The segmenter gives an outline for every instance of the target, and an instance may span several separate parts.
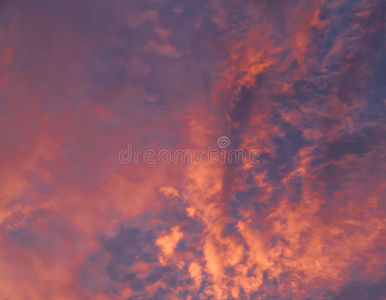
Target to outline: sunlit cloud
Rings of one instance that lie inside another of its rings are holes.
[[[385,162],[384,109],[385,83],[384,4],[380,1],[200,1],[180,2],[172,0],[147,1],[49,1],[5,0],[0,5],[0,251],[0,299],[383,299],[385,294]]]

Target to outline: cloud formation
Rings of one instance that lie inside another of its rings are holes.
[[[264,1],[202,0],[192,1],[91,1],[5,0],[0,5],[0,134],[0,286],[0,299],[344,299],[385,299],[385,176],[384,85],[385,79],[384,2],[366,0]],[[260,150],[262,164],[212,164],[204,160],[198,164],[121,164],[117,154],[129,144],[138,149],[186,149],[194,152],[216,145],[220,136],[229,136],[231,149]]]

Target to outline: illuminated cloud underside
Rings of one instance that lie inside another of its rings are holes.
[[[384,40],[386,7],[384,1],[304,1],[228,1],[58,0],[4,0],[0,5],[0,299],[101,299],[386,299],[385,250],[385,140],[384,121],[385,45]],[[121,164],[117,154],[129,144],[138,149],[187,149],[194,152],[216,144],[220,136],[228,136],[234,149],[260,149],[262,164],[214,164],[204,161],[198,164]]]

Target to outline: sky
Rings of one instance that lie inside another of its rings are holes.
[[[0,7],[0,300],[157,299],[281,299],[386,300],[385,120],[386,68],[385,26],[386,4],[380,0],[113,0],[1,0]],[[179,150],[194,155],[209,148],[226,156],[233,150],[246,152],[245,161],[211,160],[207,157],[195,162],[167,160]],[[135,162],[129,149],[141,151]]]

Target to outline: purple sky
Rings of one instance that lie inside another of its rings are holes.
[[[188,1],[166,0],[2,0],[0,4],[0,300],[157,299],[344,299],[386,299],[385,238],[385,95],[386,69],[385,24],[386,4],[379,0],[277,0],[195,0]],[[256,161],[216,163],[203,159],[199,163],[161,162],[158,158],[161,151],[173,153],[182,149],[194,155],[209,147],[227,154],[232,150],[258,153]],[[120,153],[129,147],[142,150],[138,163],[121,160]],[[152,165],[144,156],[146,150],[153,150],[158,160]],[[230,143],[223,147],[217,142],[221,136]]]

